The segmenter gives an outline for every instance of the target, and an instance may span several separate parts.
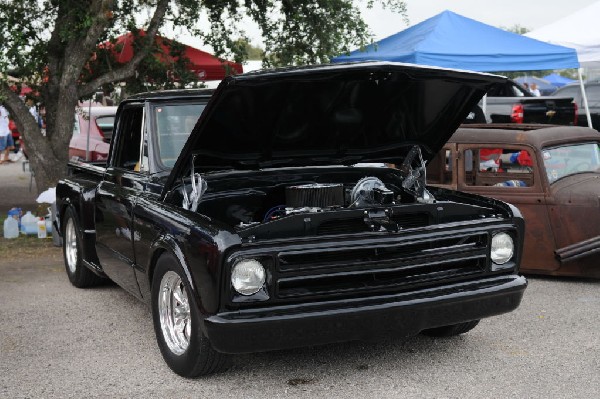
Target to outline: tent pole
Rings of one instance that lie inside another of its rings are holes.
[[[591,117],[590,113],[586,94],[583,82],[583,77],[582,72],[583,68],[579,67],[581,68],[578,68],[578,73],[583,102],[585,109],[588,125],[591,129],[592,127]]]

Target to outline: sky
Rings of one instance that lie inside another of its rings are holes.
[[[375,42],[423,21],[445,10],[449,10],[466,17],[497,27],[509,28],[517,25],[532,30],[551,23],[598,1],[597,0],[494,0],[406,0],[408,12],[409,24],[405,24],[400,17],[393,13],[376,6],[371,11],[363,7],[363,17],[370,27],[375,36]]]
[[[374,35],[374,41],[380,40],[421,22],[445,10],[449,10],[466,17],[500,28],[510,28],[518,25],[529,30],[534,30],[564,17],[600,0],[471,0],[406,0],[407,8],[408,24],[397,14],[376,5],[370,10],[365,7],[366,0],[356,0],[361,6],[363,17]],[[175,38],[186,44],[211,52],[211,48],[204,45],[200,40],[179,32],[175,34],[167,33],[167,37]],[[254,45],[263,46],[261,42],[258,28],[247,22],[243,27]],[[257,63],[252,69],[258,68],[261,63]]]

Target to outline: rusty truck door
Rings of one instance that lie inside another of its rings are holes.
[[[547,207],[547,193],[540,172],[544,170],[543,163],[535,149],[527,145],[511,144],[460,144],[457,149],[458,153],[458,163],[457,190],[469,192],[501,200],[515,205],[521,212],[525,220],[525,234],[524,251],[521,270],[525,272],[529,270],[534,271],[554,271],[560,266],[554,256],[555,242]]]

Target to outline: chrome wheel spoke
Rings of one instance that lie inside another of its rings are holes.
[[[191,333],[191,318],[188,298],[185,287],[179,275],[172,271],[168,271],[163,277],[160,284],[160,292],[158,300],[158,306],[161,328],[165,342],[170,350],[177,355],[183,354],[187,350]]]
[[[77,266],[77,254],[78,250],[77,245],[77,237],[75,229],[75,224],[72,218],[67,220],[67,225],[65,231],[65,252],[67,263],[68,268],[71,273],[75,273]]]

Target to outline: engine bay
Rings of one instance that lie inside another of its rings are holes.
[[[436,193],[437,199],[426,187],[425,165],[419,149],[416,145],[408,154],[404,162],[398,166],[382,164],[359,164],[351,166],[303,167],[242,171],[227,171],[202,175],[191,169],[190,176],[195,176],[182,184],[180,190],[172,192],[171,200],[180,203],[186,209],[200,213],[225,224],[242,236],[277,237],[361,232],[366,231],[398,231],[405,228],[429,225],[439,219],[440,209],[436,204],[439,199],[446,201],[450,197]],[[491,212],[485,205],[478,210],[457,209],[461,204],[452,204],[456,212],[445,213],[445,221],[453,221],[452,213],[461,214],[461,218],[475,218]]]

